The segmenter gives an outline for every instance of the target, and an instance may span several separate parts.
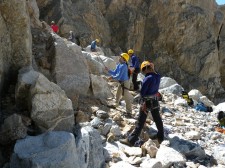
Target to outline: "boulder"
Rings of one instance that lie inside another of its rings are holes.
[[[90,75],[91,79],[91,86],[93,93],[94,97],[102,99],[106,99],[114,96],[112,95],[114,94],[112,94],[108,84],[107,81],[100,76],[94,75],[92,74]]]
[[[105,160],[103,152],[103,147],[101,137],[98,131],[89,126],[85,126],[80,129],[75,130],[76,140],[77,147],[78,159],[80,161],[79,168],[89,168],[93,167],[100,168],[104,168],[105,166]]]
[[[168,87],[166,87],[164,88],[159,90],[159,91],[161,94],[165,94],[166,92],[166,94],[170,93],[178,95],[181,95],[181,92],[184,90],[183,87],[178,84],[174,84]]]
[[[78,165],[79,162],[76,148],[75,139],[73,135],[73,134],[61,131],[57,132],[53,131],[54,132],[49,132],[42,134],[38,136],[29,136],[26,138],[22,140],[18,140],[14,148],[14,152],[12,156],[12,158],[10,162],[10,167],[13,168],[22,168],[26,167],[33,168],[39,167],[46,168],[60,168],[64,167],[69,168],[74,168],[74,165]]]
[[[25,67],[21,69],[20,69],[18,77],[18,81],[16,86],[15,97],[17,107],[21,109],[22,110],[28,111],[29,108],[30,98],[29,99],[30,88],[36,81],[39,75],[39,73],[33,70],[33,69],[29,67]],[[30,116],[29,114],[25,114],[25,115]]]
[[[96,56],[96,58],[94,58],[92,53],[90,53],[82,51],[83,56],[86,58],[88,66],[89,72],[91,74],[99,75],[103,73],[104,66],[103,66],[101,61],[100,58],[101,57]]]
[[[80,47],[75,44],[62,39],[62,38],[55,34],[52,34],[52,38],[50,41],[52,42],[49,47],[49,57],[53,57],[52,60],[52,69],[51,73],[54,79],[55,83],[61,87],[65,92],[67,96],[71,99],[74,108],[75,108],[78,102],[79,95],[87,95],[88,90],[90,86],[90,81],[89,72],[86,61],[82,54]]]
[[[67,131],[71,132],[74,124],[74,113],[71,100],[67,97],[64,91],[57,85],[51,82],[45,77],[41,74],[40,73],[34,85],[33,84],[30,90],[31,104],[31,117],[33,121],[34,121],[36,125],[41,131],[42,132],[44,132],[48,130]]]
[[[160,146],[160,147],[156,155],[156,159],[160,161],[162,163],[162,167],[167,168],[171,167],[172,164],[177,163],[181,163],[185,164],[186,160],[186,159],[181,153],[174,149],[169,147],[164,146]]]
[[[175,84],[177,84],[177,82],[173,79],[169,77],[162,77],[160,83],[159,89],[161,89],[171,86]]]
[[[214,147],[213,150],[213,156],[217,161],[219,164],[225,165],[225,145],[223,144],[224,145],[219,145]]]
[[[1,126],[0,133],[0,144],[4,145],[9,144],[15,141],[16,140],[24,138],[27,136],[27,129],[25,125],[23,124],[21,116],[17,114],[14,114],[5,119],[3,125]],[[1,152],[0,154],[1,156]]]

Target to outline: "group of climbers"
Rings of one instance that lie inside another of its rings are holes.
[[[109,70],[106,66],[105,70],[106,69],[110,75],[109,80],[114,79],[118,81],[119,85],[117,89],[115,106],[118,106],[122,95],[123,96],[126,104],[126,111],[128,116],[131,116],[132,109],[131,104],[131,100],[129,91],[130,85],[128,73],[129,71],[128,62],[130,57],[131,57],[133,72],[136,72],[132,74],[134,79],[132,81],[134,86],[134,90],[138,90],[137,76],[140,71],[145,75],[140,91],[141,99],[141,104],[139,112],[138,122],[134,130],[130,133],[126,139],[121,139],[120,142],[130,146],[134,146],[137,141],[142,130],[145,124],[148,113],[150,111],[152,115],[154,121],[158,130],[157,134],[154,138],[158,139],[158,143],[161,143],[164,139],[163,123],[159,111],[158,92],[160,81],[160,75],[156,72],[154,68],[154,64],[147,61],[143,61],[140,68],[139,60],[131,48],[127,53],[122,53],[120,56],[119,62],[114,70]]]

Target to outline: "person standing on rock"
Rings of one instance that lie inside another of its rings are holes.
[[[115,106],[118,106],[121,98],[121,96],[123,96],[126,104],[126,114],[129,116],[131,116],[132,109],[131,102],[131,95],[129,92],[130,84],[128,74],[128,64],[129,56],[127,53],[123,53],[120,55],[119,62],[117,65],[115,70],[109,70],[106,66],[105,69],[111,75],[109,79],[110,80],[114,79],[118,81],[119,81],[119,85],[117,89],[116,98],[116,102]]]
[[[51,27],[53,31],[53,32],[58,33],[59,32],[59,28],[55,23],[53,20],[51,23]]]
[[[158,130],[158,132],[155,138],[157,138],[159,145],[164,139],[164,135],[163,124],[159,111],[159,103],[156,95],[158,92],[160,81],[160,74],[156,73],[154,69],[154,64],[149,62],[150,61],[144,61],[141,65],[141,70],[145,77],[143,81],[141,91],[140,90],[141,98],[141,104],[139,112],[138,123],[135,128],[134,130],[131,134],[130,133],[126,139],[121,139],[120,142],[122,143],[130,146],[134,146],[135,142],[137,142],[143,128],[149,111],[151,112],[154,121]]]
[[[134,69],[132,73],[132,77],[133,89],[135,91],[139,90],[139,86],[137,80],[138,73],[140,73],[140,67],[139,58],[135,55],[133,50],[131,49],[128,50],[128,54],[131,58],[131,61],[132,65],[130,67]]]
[[[95,39],[95,40],[91,42],[91,50],[92,52],[96,52],[97,43],[101,42],[100,41],[99,39]]]

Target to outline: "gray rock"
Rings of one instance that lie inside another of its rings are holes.
[[[187,157],[194,158],[198,158],[196,157],[202,158],[202,159],[206,157],[205,152],[199,145],[190,141],[189,141],[182,139],[179,138],[175,136],[171,139],[170,140],[170,145],[171,143],[170,147],[171,147]]]
[[[77,165],[79,162],[76,149],[75,140],[73,134],[65,132],[47,132],[49,133],[42,134],[38,136],[33,137],[29,136],[25,139],[21,140],[18,140],[14,148],[14,153],[11,160],[10,165],[11,168],[33,168],[37,167],[48,168],[62,168],[60,167],[74,168],[74,165]]]
[[[98,110],[96,113],[97,117],[101,119],[107,119],[109,117],[108,113],[102,110]]]
[[[21,116],[17,114],[14,114],[5,119],[3,125],[1,126],[0,133],[0,144],[4,145],[7,144],[11,143],[16,140],[21,139],[25,137],[26,137],[27,133],[27,129],[23,123],[22,120]]]
[[[47,130],[67,131],[71,132],[75,121],[74,120],[74,113],[71,100],[67,98],[66,94],[65,93],[60,87],[55,84],[51,82],[45,77],[43,75],[39,74],[38,78],[35,83],[32,87],[30,91],[31,97],[31,104],[32,106],[31,117],[39,129],[43,132]]]
[[[159,89],[163,89],[171,86],[175,84],[177,84],[177,82],[173,79],[169,77],[162,77],[160,83]]]
[[[184,90],[183,87],[178,84],[175,84],[170,86],[159,90],[159,92],[163,94],[168,93],[177,94],[175,95],[180,95],[183,90]]]
[[[106,99],[114,96],[112,95],[114,94],[112,94],[108,84],[101,76],[97,76],[92,74],[90,75],[91,79],[91,86],[93,93],[94,97],[102,99]]]
[[[52,59],[53,64],[52,67],[54,67],[51,73],[54,78],[56,83],[65,91],[67,96],[71,99],[74,109],[78,103],[78,99],[79,95],[87,95],[88,90],[90,86],[90,79],[86,61],[81,52],[81,51],[80,47],[73,43],[72,45],[63,40],[62,38],[55,34],[53,34],[51,46],[49,48],[50,51],[55,51],[55,53],[50,53],[54,55],[54,59]]]
[[[219,163],[223,165],[225,165],[225,145],[223,144],[224,145],[219,145],[214,147],[213,150],[213,156],[217,161]]]
[[[186,162],[186,158],[180,153],[176,150],[172,148],[164,146],[160,146],[160,147],[156,155],[156,159],[160,161],[162,164],[164,168],[169,168],[172,164],[177,163],[184,163]]]
[[[95,128],[99,128],[100,125],[104,125],[103,124],[99,118],[97,117],[96,117],[90,122],[92,127]]]
[[[90,168],[94,167],[99,168],[104,168],[105,166],[105,160],[103,152],[103,148],[102,141],[101,137],[98,131],[89,126],[85,127],[82,127],[80,130],[76,131],[75,130],[77,149],[79,162],[82,163],[78,166],[81,168]]]

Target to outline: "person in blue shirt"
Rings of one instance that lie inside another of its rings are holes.
[[[95,39],[95,40],[91,42],[91,50],[92,52],[96,52],[97,43],[99,43],[99,39]]]
[[[160,74],[156,73],[154,69],[154,64],[149,62],[150,61],[144,61],[141,65],[141,70],[145,77],[143,81],[142,86],[140,93],[141,97],[141,104],[139,112],[138,122],[134,130],[131,134],[128,135],[128,138],[124,139],[121,139],[120,142],[130,146],[134,146],[135,143],[137,143],[139,135],[140,135],[146,121],[146,120],[149,110],[151,113],[154,121],[158,130],[158,132],[155,138],[157,138],[159,145],[164,139],[164,135],[163,124],[159,111],[159,103],[156,95],[158,92],[160,81]]]
[[[133,50],[131,49],[128,50],[128,55],[131,57],[131,61],[132,65],[130,67],[134,68],[132,75],[133,90],[135,91],[139,90],[139,86],[137,80],[138,73],[140,73],[140,67],[139,58],[135,55]]]
[[[105,68],[111,76],[110,76],[109,80],[113,79],[118,81],[119,83],[119,85],[117,89],[116,98],[116,105],[114,106],[118,106],[121,98],[123,95],[126,105],[126,111],[127,115],[131,116],[132,109],[131,102],[131,95],[129,92],[130,84],[128,74],[128,65],[127,63],[129,59],[129,55],[126,53],[122,53],[120,57],[119,62],[117,65],[115,70],[109,70],[106,66]]]

